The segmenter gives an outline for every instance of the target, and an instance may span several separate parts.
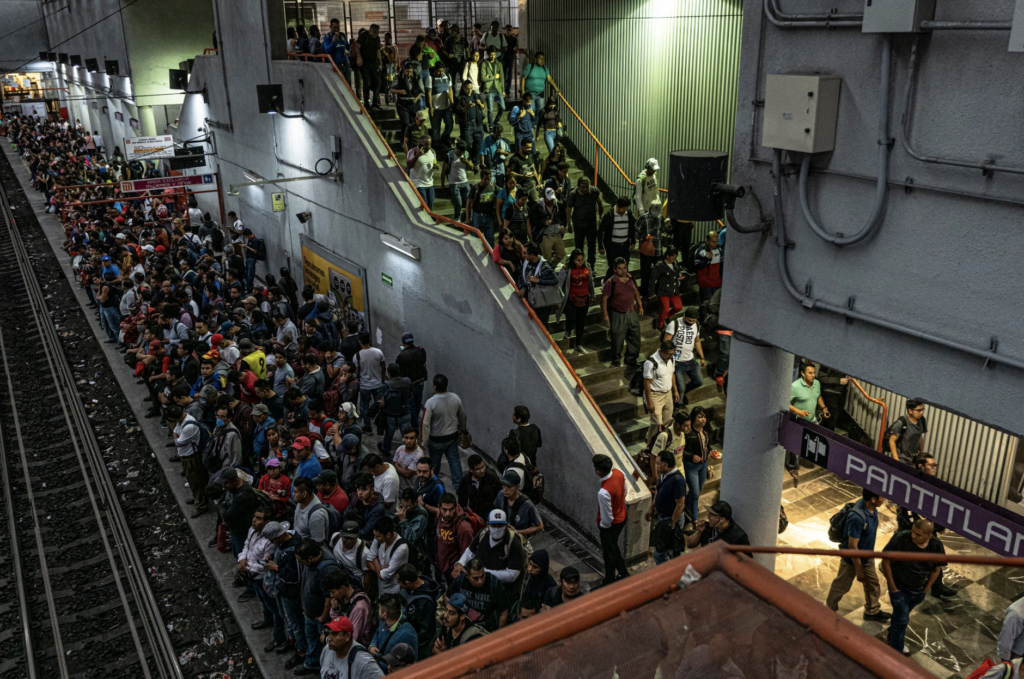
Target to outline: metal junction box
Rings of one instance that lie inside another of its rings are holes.
[[[920,25],[921,21],[934,19],[936,0],[865,0],[864,16],[862,27],[862,33],[913,33],[922,31]]]
[[[767,77],[762,145],[770,148],[809,153],[829,152],[834,149],[841,78],[837,76],[807,75],[769,75]]]

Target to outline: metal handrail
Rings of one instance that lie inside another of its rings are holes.
[[[218,54],[218,48],[205,48],[203,54],[203,55]]]
[[[981,556],[975,555],[947,553],[905,552],[860,550],[754,546],[744,545],[728,545],[724,548],[729,552],[750,553],[812,555],[817,556],[836,556],[848,558],[877,558],[898,561],[931,562],[938,564],[956,563],[1016,567],[1024,566],[1024,557]]]
[[[856,378],[850,378],[853,383],[865,398],[869,401],[882,406],[882,416],[877,451],[883,453],[883,446],[884,434],[887,422],[887,412],[888,406],[883,400],[871,397],[862,387]]]
[[[319,55],[292,53],[287,53],[289,60],[303,59],[323,62],[329,64],[345,85],[373,130],[377,135],[390,157],[401,171],[420,203],[422,208],[436,223],[444,222],[462,230],[464,235],[475,234],[484,245],[487,252],[491,254],[493,249],[492,245],[488,243],[479,230],[469,225],[433,212],[427,205],[388,143],[344,76],[328,55]],[[530,318],[536,323],[551,346],[556,352],[567,371],[575,382],[577,394],[583,394],[613,437],[619,444],[634,468],[633,477],[637,479],[644,476],[636,466],[628,452],[627,448],[592,396],[586,388],[582,380],[551,336],[544,324],[525,298],[520,298],[527,311]],[[498,267],[509,283],[518,291],[518,286],[504,267]]]

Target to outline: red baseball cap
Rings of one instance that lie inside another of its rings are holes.
[[[162,343],[158,340],[154,340],[150,342],[149,347],[151,350],[154,349],[158,349],[162,348]]]
[[[354,632],[354,628],[353,624],[349,618],[342,616],[333,619],[331,622],[326,625],[327,629],[336,632],[345,631],[351,633],[350,634]]]
[[[291,447],[294,449],[302,449],[312,446],[309,438],[302,436],[295,439]]]
[[[157,245],[155,248],[155,252],[159,252],[161,253],[166,252],[166,248],[165,247],[161,245]]]
[[[219,346],[222,342],[224,338],[221,334],[217,333],[210,336],[210,346],[215,347]]]

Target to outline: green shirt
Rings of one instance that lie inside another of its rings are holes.
[[[809,388],[802,377],[792,383],[791,390],[791,405],[800,410],[803,410],[809,413],[809,417],[803,419],[813,420],[819,397],[821,393],[821,386],[817,379],[813,383]]]

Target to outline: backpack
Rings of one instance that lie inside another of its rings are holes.
[[[333,419],[337,419],[340,408],[340,393],[343,384],[340,373],[331,384],[324,392],[322,396],[323,407],[326,417]]]
[[[327,534],[328,538],[341,530],[342,520],[342,516],[334,506],[326,502],[322,502],[321,507],[327,512],[328,518],[328,527]]]
[[[412,564],[422,573],[431,573],[431,564],[425,548],[425,544],[414,543],[406,540],[402,536],[397,539],[407,546],[409,551],[408,563]],[[422,510],[422,513],[426,516],[427,510],[417,505],[417,510]],[[425,542],[426,534],[426,530],[423,537],[420,542]],[[416,514],[421,513],[417,511]]]
[[[654,462],[651,453],[654,444],[653,440],[651,444],[647,446],[637,453],[635,457],[635,461],[640,472],[644,474],[649,480],[656,478],[654,471]],[[674,440],[674,436],[671,426],[661,433],[668,434],[664,448],[666,450],[671,446]],[[660,433],[653,439],[656,441]]]
[[[480,533],[486,526],[486,524],[483,518],[468,506],[463,508],[463,513],[459,518],[460,521],[464,520],[469,522],[474,534]]]
[[[858,515],[864,521],[864,529],[866,529],[868,524],[868,518],[858,509],[854,507],[854,503],[848,503],[829,519],[828,537],[831,542],[840,543],[846,540],[845,531],[845,526],[848,516],[852,512]]]
[[[197,420],[193,420],[192,424],[198,426],[200,431],[200,436],[198,444],[196,445],[194,453],[204,453],[210,447],[211,435],[210,429],[203,423]]]
[[[701,303],[698,312],[698,321],[701,327],[710,330],[714,330],[718,325],[721,295],[721,290],[719,289],[708,299]]]
[[[697,270],[695,264],[695,258],[698,249],[703,246],[703,243],[697,243],[690,246],[686,259],[682,264],[685,271],[692,275],[696,275]]]
[[[385,391],[382,398],[382,405],[386,415],[393,416],[401,416],[406,410],[405,406],[403,402],[400,390],[392,387],[389,383],[385,383]]]
[[[636,370],[630,380],[628,388],[630,394],[636,397],[643,397],[645,393],[644,385],[643,368]],[[651,360],[650,356],[645,361],[644,366],[646,362]]]
[[[907,430],[909,423],[905,415],[901,415],[897,420],[901,425],[900,431],[896,443],[897,452],[901,450],[902,442],[903,437]],[[922,433],[927,433],[927,425],[925,417],[923,415],[920,419],[920,425],[922,429]],[[916,452],[914,456],[916,457]]]
[[[277,515],[276,505],[270,495],[265,491],[253,486],[253,489],[259,501],[259,508],[267,519],[272,520],[276,519]]]
[[[256,253],[255,258],[259,261],[267,261],[267,250],[266,245],[264,240],[259,238],[255,238],[256,243],[255,246]]]
[[[1012,679],[1014,667],[1011,662],[1002,662],[997,664],[991,658],[987,658],[984,662],[967,677],[967,679],[980,679],[986,675],[992,668],[1000,665],[1004,666],[1002,672],[1001,679]]]
[[[529,468],[521,463],[513,462],[506,468],[512,468],[521,469],[525,476],[525,480],[522,490],[524,495],[536,504],[543,501],[544,491],[544,477],[536,467]]]

